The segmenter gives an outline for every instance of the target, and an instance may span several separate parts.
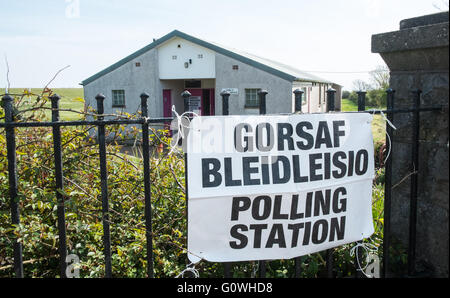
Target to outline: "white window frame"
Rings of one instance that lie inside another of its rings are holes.
[[[258,92],[262,89],[260,88],[245,88],[245,107],[248,108],[258,108],[259,106],[259,97]]]
[[[125,90],[121,89],[119,90],[112,90],[112,107],[125,107]]]

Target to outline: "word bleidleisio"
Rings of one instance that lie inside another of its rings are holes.
[[[352,151],[345,152],[341,151],[333,153],[317,153],[306,155],[292,155],[291,158],[282,155],[276,156],[246,156],[239,159],[240,165],[242,172],[237,175],[233,169],[232,157],[223,157],[223,161],[217,158],[202,158],[202,187],[207,188],[218,187],[222,185],[229,187],[247,185],[259,185],[295,183],[302,183],[333,179],[338,179],[355,175],[361,176],[366,174],[369,166],[369,154],[367,150],[362,149],[356,152]],[[301,167],[308,169],[306,174],[301,173]]]
[[[253,128],[250,124],[242,123],[235,126],[235,150],[239,153],[247,153],[242,157],[201,158],[202,178],[202,188],[211,188],[223,185],[228,187],[239,186],[296,183],[302,183],[332,179],[338,179],[355,175],[360,176],[366,174],[369,167],[369,152],[364,149],[359,150],[341,151],[336,150],[341,146],[341,138],[345,137],[345,120],[332,121],[331,130],[327,121],[320,121],[317,126],[317,131],[314,135],[310,132],[314,128],[312,122],[302,121],[295,126],[296,133],[294,137],[294,126],[289,123],[277,123],[276,134],[273,126],[268,123],[262,123]],[[251,156],[251,152],[269,152],[277,145],[278,153],[286,151],[286,155],[262,155]],[[308,154],[304,151],[324,148],[333,150],[333,152],[312,153]],[[242,170],[237,172],[236,167]]]

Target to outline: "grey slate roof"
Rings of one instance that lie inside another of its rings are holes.
[[[145,47],[126,57],[114,64],[94,75],[84,80],[80,85],[85,85],[116,69],[126,63],[138,57],[148,51],[175,37],[178,37],[189,41],[224,55],[262,70],[289,81],[300,81],[332,84],[332,82],[294,68],[290,66],[271,60],[253,55],[245,52],[219,45],[215,43],[205,41],[184,33],[177,30],[175,30],[158,39]]]

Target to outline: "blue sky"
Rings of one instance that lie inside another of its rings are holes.
[[[371,34],[398,30],[401,19],[439,12],[439,7],[448,10],[448,0],[276,0],[220,0],[161,1],[145,0],[38,0],[0,0],[0,88],[7,86],[5,55],[9,63],[11,87],[43,87],[59,69],[69,65],[52,83],[50,87],[78,87],[81,81],[137,50],[175,29],[197,37],[284,63],[334,81],[343,85],[349,90],[352,86],[352,81],[358,79],[368,80],[366,72],[383,63],[379,55],[371,53]]]

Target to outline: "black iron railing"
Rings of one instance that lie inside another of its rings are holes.
[[[15,122],[14,118],[13,97],[6,95],[2,98],[3,106],[5,113],[5,121],[0,123],[0,127],[5,128],[9,179],[9,189],[11,216],[12,225],[20,225],[20,213],[18,201],[18,184],[16,154],[16,143],[15,128],[24,127],[52,127],[53,139],[56,197],[58,203],[57,208],[59,242],[60,274],[63,279],[66,275],[66,258],[67,250],[64,197],[61,193],[63,186],[63,175],[61,140],[61,127],[70,126],[96,126],[100,161],[99,165],[100,169],[102,206],[103,241],[105,260],[105,277],[112,277],[111,254],[111,240],[109,223],[108,176],[106,164],[106,145],[105,126],[109,125],[126,124],[142,125],[142,137],[141,144],[143,152],[144,180],[145,216],[147,258],[147,271],[148,277],[154,277],[152,234],[152,212],[151,205],[149,124],[168,123],[174,118],[148,118],[148,110],[147,101],[150,96],[144,92],[141,96],[141,117],[134,119],[104,120],[104,104],[105,97],[101,94],[96,96],[97,104],[97,120],[69,121],[60,121],[59,112],[59,103],[60,97],[56,95],[50,97],[52,105],[52,117],[51,122]],[[416,239],[418,168],[419,150],[419,118],[420,112],[442,110],[442,106],[420,107],[421,90],[413,91],[414,104],[412,108],[406,109],[394,109],[394,90],[387,89],[387,109],[382,111],[365,111],[365,92],[358,92],[358,112],[368,112],[376,114],[384,113],[391,123],[396,113],[413,113],[413,136],[412,165],[414,172],[411,177],[411,188],[410,221],[408,259],[408,270],[411,276],[414,272]],[[392,161],[392,155],[385,163],[384,233],[383,248],[383,277],[389,270],[389,248],[391,244],[391,230]],[[14,241],[14,271],[16,277],[24,277],[23,267],[22,248],[20,241]],[[335,269],[333,265],[333,248],[326,251],[327,277],[335,277]],[[330,88],[327,92],[327,112],[335,112],[335,90]],[[230,92],[221,92],[223,115],[229,115],[229,108]],[[259,92],[259,106],[260,114],[266,114],[266,101],[267,91],[263,90]],[[295,97],[295,113],[302,112],[302,91],[298,89],[294,91]],[[295,277],[300,277],[302,256],[294,259]],[[266,277],[266,261],[259,261],[259,277]],[[392,142],[387,142],[388,152],[393,141],[393,131],[391,125],[386,125],[386,132]],[[231,263],[224,263],[224,277],[232,277]],[[181,95],[184,99],[185,112],[188,108],[190,93],[186,91]],[[187,201],[187,178],[186,180],[186,203]]]
[[[60,274],[62,278],[66,277],[66,256],[67,252],[66,233],[64,199],[62,194],[63,186],[63,174],[61,140],[60,128],[64,126],[97,126],[97,136],[100,161],[99,165],[100,169],[102,206],[103,241],[105,260],[105,277],[112,277],[111,254],[111,242],[109,218],[109,204],[107,187],[106,146],[105,126],[121,124],[140,124],[142,128],[142,141],[144,173],[145,211],[145,225],[146,229],[148,276],[153,277],[152,219],[151,210],[149,139],[149,123],[166,123],[172,121],[172,118],[159,118],[151,119],[147,118],[148,114],[147,100],[150,96],[144,92],[141,96],[141,118],[137,119],[105,120],[103,115],[105,98],[102,94],[96,95],[98,120],[74,121],[61,122],[59,116],[59,102],[60,98],[57,94],[50,97],[52,105],[52,122],[14,122],[13,105],[13,97],[7,95],[2,98],[3,106],[5,113],[5,123],[0,123],[0,127],[4,127],[6,132],[7,154],[9,178],[11,221],[13,225],[20,225],[20,212],[18,203],[16,151],[15,138],[15,127],[52,127],[53,132],[55,179],[56,189],[55,194],[58,203],[57,211],[59,240]],[[16,277],[24,277],[23,269],[22,246],[18,240],[14,242],[14,271]]]

